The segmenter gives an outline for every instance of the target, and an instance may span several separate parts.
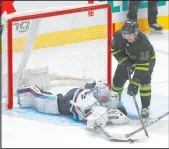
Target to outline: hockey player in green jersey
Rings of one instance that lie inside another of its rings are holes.
[[[142,33],[139,29],[139,27],[136,21],[127,21],[124,25],[120,30],[116,31],[114,36],[112,40],[112,54],[118,62],[118,66],[117,66],[113,80],[112,90],[116,92],[117,92],[120,96],[122,92],[125,84],[128,79],[128,74],[133,75],[130,81],[128,86],[127,93],[131,96],[136,96],[139,89],[140,93],[141,103],[142,104],[141,113],[142,118],[148,118],[150,113],[149,110],[151,98],[151,78],[154,66],[155,66],[155,52],[153,47],[148,39],[145,34]]]

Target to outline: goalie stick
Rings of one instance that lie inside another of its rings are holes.
[[[105,129],[97,124],[96,123],[94,128],[100,132],[102,132],[100,133],[104,135],[103,136],[107,139],[111,141],[118,142],[128,142],[132,143],[138,141],[138,139],[133,139],[122,137],[116,136],[118,135],[115,136],[111,135],[106,131],[105,130]],[[84,111],[81,111],[79,106],[74,102],[71,102],[71,104],[72,104],[76,107],[77,107],[76,111],[77,109],[82,115],[86,115],[86,114],[82,112]]]
[[[118,142],[127,142],[132,143],[137,142],[140,140],[138,139],[132,139],[128,137],[128,138],[123,137],[119,136],[115,135],[117,136],[109,134],[106,130],[105,132],[105,129],[98,125],[97,126],[96,124],[95,129],[101,132],[105,138],[109,140],[109,141]]]
[[[140,141],[144,139],[142,138],[132,139],[128,137],[130,137],[144,129],[144,127],[143,126],[136,130],[130,133],[126,134],[109,134],[105,129],[98,125],[96,125],[95,128],[97,130],[102,134],[103,134],[104,137],[110,141],[117,142],[130,142],[128,143],[140,142]],[[145,128],[146,127],[150,126],[155,123],[169,114],[169,112],[166,113],[155,119],[149,122],[144,124]],[[76,103],[72,102],[73,105],[77,107],[78,107]],[[81,109],[80,112],[82,113]],[[79,110],[79,109],[80,108],[76,109]],[[147,136],[146,139],[148,138]]]
[[[116,142],[131,142],[129,143],[140,142],[142,140],[144,139],[142,138],[134,139],[128,138],[130,137],[144,129],[143,126],[136,130],[130,133],[122,135],[118,135],[118,134],[111,135],[107,132],[101,127],[99,126],[94,127],[101,132],[108,140]],[[166,112],[166,113],[151,121],[147,123],[145,123],[145,127],[148,127],[159,121],[159,120],[163,118],[169,114],[169,112]],[[146,138],[147,140],[147,137]]]

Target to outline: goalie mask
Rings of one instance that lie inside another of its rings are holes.
[[[93,92],[94,97],[98,99],[99,100],[104,101],[108,101],[110,94],[109,88],[107,84],[100,82],[96,84],[92,92]]]

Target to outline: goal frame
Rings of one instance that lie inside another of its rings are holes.
[[[7,61],[8,62],[7,66],[8,74],[7,73],[8,81],[8,92],[7,98],[8,102],[7,107],[8,109],[12,109],[13,107],[13,50],[12,39],[13,35],[12,28],[12,23],[18,21],[22,21],[32,19],[37,19],[49,17],[62,15],[75,13],[82,12],[87,12],[90,10],[92,10],[107,9],[107,35],[107,58],[107,82],[111,88],[112,80],[112,70],[111,62],[112,64],[111,55],[111,48],[112,30],[112,15],[111,6],[108,4],[103,4],[95,5],[89,4],[87,5],[82,7],[72,8],[68,8],[64,10],[57,10],[50,12],[43,12],[43,13],[27,15],[12,17],[7,20]]]

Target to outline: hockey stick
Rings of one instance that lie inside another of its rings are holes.
[[[132,143],[138,140],[139,139],[133,139],[122,137],[124,138],[120,137],[111,135],[106,131],[105,130],[105,129],[100,126],[96,123],[94,128],[100,132],[102,132],[100,133],[104,135],[103,136],[107,139],[111,141],[118,142],[128,142]],[[84,111],[80,110],[80,108],[76,103],[72,102],[71,103],[72,105],[78,108],[75,110],[77,110],[82,114],[80,115],[85,116],[86,114],[82,112]]]
[[[95,129],[99,130],[108,140],[116,142],[131,142],[129,143],[139,142],[145,140],[145,138],[140,138],[134,139],[128,138],[130,137],[144,129],[145,128],[141,127],[138,129],[130,133],[126,134],[122,135],[124,134],[118,135],[120,134],[110,134],[107,132],[101,127],[100,126],[96,126]],[[169,112],[166,113],[153,120],[148,123],[145,123],[145,127],[148,127],[159,121],[159,120],[163,118],[169,114]]]
[[[126,137],[119,137],[114,135],[114,136],[109,134],[106,130],[105,132],[105,129],[98,125],[96,125],[95,128],[96,130],[100,131],[101,135],[102,133],[104,137],[110,141],[117,142],[128,142],[133,143],[138,141],[138,139],[131,139],[128,137],[124,138]]]
[[[130,133],[126,134],[120,134],[122,135],[116,134],[112,134],[112,136],[116,136],[116,139],[118,136],[118,139],[124,139],[122,140],[126,139],[130,139],[128,138],[130,137],[144,129],[145,128],[141,127],[136,130]],[[164,114],[155,119],[150,121],[151,122],[145,123],[145,127],[148,127],[159,121],[159,120],[163,118],[169,114],[169,112],[168,112]],[[139,138],[134,140],[133,141],[133,142],[138,141],[136,142],[140,142],[141,139],[143,139],[143,138]],[[132,142],[132,139],[131,140]]]
[[[155,123],[169,114],[169,112],[166,113],[151,121],[147,123],[145,123],[145,127],[151,126],[151,125]],[[144,127],[140,127],[140,128],[130,133],[125,135],[125,138],[128,138],[133,135],[139,132],[144,129]]]
[[[144,123],[140,113],[139,107],[135,96],[132,96],[137,110],[137,112],[139,116],[140,121],[142,125],[146,136],[149,138],[149,136]],[[131,81],[131,78],[129,69],[127,67],[129,81]]]

